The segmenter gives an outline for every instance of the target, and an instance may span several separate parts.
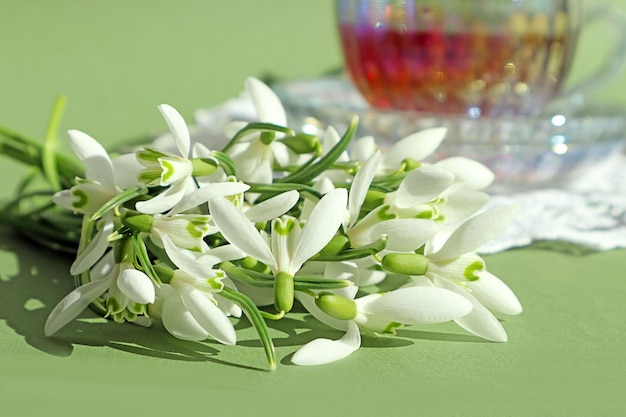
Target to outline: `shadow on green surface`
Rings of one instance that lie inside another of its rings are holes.
[[[128,324],[120,325],[98,317],[92,311],[87,311],[52,337],[46,337],[43,333],[44,323],[52,307],[56,305],[61,298],[73,289],[73,281],[68,271],[72,258],[66,255],[33,245],[11,230],[3,229],[0,238],[0,260],[2,267],[0,275],[0,319],[6,321],[6,325],[24,338],[26,343],[36,349],[54,356],[66,357],[71,355],[75,345],[106,347],[130,353],[170,360],[205,361],[246,368],[248,367],[218,359],[219,350],[208,343],[188,342],[172,337],[164,331],[158,331]]]
[[[73,257],[31,244],[14,231],[5,228],[0,236],[0,319],[5,320],[8,327],[24,338],[27,344],[38,350],[54,356],[65,357],[72,355],[75,346],[105,347],[133,354],[168,360],[207,362],[254,370],[261,369],[219,359],[219,355],[227,348],[215,341],[191,342],[177,339],[169,335],[158,322],[150,329],[128,324],[120,325],[99,317],[91,311],[87,311],[58,332],[54,337],[46,337],[43,333],[44,323],[50,311],[73,287],[73,280],[69,273],[69,267]],[[306,313],[298,304],[291,315],[279,321],[267,321],[276,347],[298,347],[316,338],[339,339],[344,333],[327,327]],[[362,347],[375,348],[403,347],[414,344],[417,339],[458,342],[476,342],[482,340],[469,335],[410,329],[400,329],[396,337],[376,336],[363,336]],[[245,318],[235,324],[238,333],[245,336],[236,343],[243,347],[257,348],[262,356],[262,346],[250,324]],[[290,355],[280,361],[289,362]]]

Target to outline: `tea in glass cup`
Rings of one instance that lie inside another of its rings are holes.
[[[485,115],[530,115],[538,113],[553,99],[577,92],[588,92],[617,75],[626,54],[625,20],[606,9],[597,9],[583,20],[579,1],[573,0],[337,0],[337,14],[340,37],[348,74],[357,88],[373,107],[409,110],[437,113],[463,113],[473,117]],[[562,85],[570,70],[581,28],[589,21],[601,18],[610,21],[620,30],[621,35],[609,60],[587,80],[565,92]]]

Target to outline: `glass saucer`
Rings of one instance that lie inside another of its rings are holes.
[[[453,156],[465,156],[480,161],[494,171],[496,178],[491,190],[498,192],[532,188],[559,186],[584,172],[622,148],[626,134],[626,109],[605,104],[586,102],[566,111],[537,116],[481,117],[474,119],[464,115],[445,115],[406,111],[385,110],[370,108],[355,88],[344,78],[329,77],[317,79],[297,80],[276,84],[272,86],[286,109],[290,126],[315,134],[330,124],[341,132],[346,129],[353,115],[359,116],[358,136],[372,135],[382,147],[389,146],[403,137],[422,129],[443,126],[447,127],[448,131],[443,143],[431,159],[436,160]]]

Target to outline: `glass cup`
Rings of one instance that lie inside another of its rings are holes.
[[[336,0],[338,25],[347,71],[355,86],[373,107],[421,111],[435,113],[462,113],[474,118],[481,116],[530,115],[539,113],[548,103],[591,92],[618,75],[626,58],[626,20],[613,9],[598,6],[583,17],[580,2],[576,0]],[[614,46],[607,59],[595,72],[573,87],[564,90],[563,83],[570,71],[580,31],[590,21],[606,20],[618,29],[619,37],[608,42]]]

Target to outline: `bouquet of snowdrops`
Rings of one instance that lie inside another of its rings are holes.
[[[89,134],[70,129],[69,141],[81,164],[55,152],[50,143],[58,117],[53,117],[47,141],[41,144],[5,129],[0,130],[1,152],[36,167],[37,174],[24,181],[17,198],[3,207],[4,218],[41,243],[78,253],[70,269],[78,286],[53,308],[45,324],[44,334],[51,336],[88,307],[111,320],[149,326],[157,319],[174,338],[197,341],[209,338],[232,346],[238,341],[233,322],[245,315],[257,331],[271,369],[276,367],[275,351],[266,323],[288,316],[295,303],[328,327],[346,331],[339,340],[313,339],[295,352],[291,362],[300,365],[324,364],[344,358],[360,348],[362,333],[393,335],[398,327],[453,321],[475,335],[495,342],[507,341],[507,334],[493,312],[518,315],[522,307],[511,290],[488,270],[476,250],[503,230],[516,215],[516,206],[482,211],[490,196],[480,190],[491,184],[494,175],[483,165],[459,156],[430,164],[423,162],[445,138],[445,127],[420,131],[381,151],[372,137],[355,138],[356,117],[344,133],[329,127],[320,135],[305,134],[287,127],[285,111],[273,90],[255,78],[246,79],[246,91],[256,111],[257,121],[243,125],[220,150],[190,137],[189,128],[180,114],[168,104],[158,106],[170,133],[147,145],[113,157]],[[392,276],[398,284],[388,292],[376,292],[376,285]],[[36,176],[46,179],[46,188],[28,191]]]

